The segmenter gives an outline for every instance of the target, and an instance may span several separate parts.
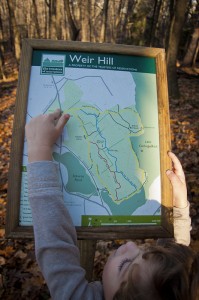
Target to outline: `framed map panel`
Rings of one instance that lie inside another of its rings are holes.
[[[71,117],[61,136],[54,146],[53,153],[53,159],[59,164],[61,184],[65,203],[76,227],[79,239],[99,239],[163,237],[169,237],[173,235],[172,217],[172,198],[170,186],[165,172],[170,166],[170,162],[167,156],[167,152],[170,148],[169,116],[165,58],[164,49],[138,47],[123,45],[99,44],[45,40],[36,40],[24,39],[23,44],[17,94],[15,118],[13,132],[9,181],[9,197],[8,201],[6,233],[8,237],[33,237],[31,209],[29,205],[27,189],[27,145],[24,133],[25,124],[37,115],[49,113],[59,108],[64,112],[70,113]]]

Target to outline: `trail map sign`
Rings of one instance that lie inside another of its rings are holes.
[[[170,149],[168,101],[164,50],[160,49],[136,47],[131,46],[43,40],[32,40],[26,39],[23,43],[13,136],[9,185],[9,195],[7,225],[7,235],[17,237],[32,237],[32,220],[27,191],[27,145],[24,134],[25,123],[37,115],[49,113],[58,108],[65,112],[69,113],[71,117],[60,138],[54,146],[53,155],[54,160],[59,164],[62,189],[65,203],[71,215],[77,230],[79,238],[126,238],[172,236],[171,212],[172,202],[169,184],[165,172],[169,165],[166,152]]]

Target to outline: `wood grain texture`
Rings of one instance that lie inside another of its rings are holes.
[[[167,230],[173,234],[172,217],[172,205],[173,207],[172,198],[172,192],[170,183],[165,173],[167,169],[171,168],[171,163],[170,159],[167,154],[168,151],[171,150],[170,124],[169,105],[169,101],[167,83],[166,61],[165,56],[165,52],[163,51],[157,55],[156,60],[156,65],[157,73],[156,71],[157,85],[158,111],[159,123],[159,133],[160,153],[161,187],[162,211],[162,224]]]
[[[27,41],[32,48],[35,49],[49,50],[72,51],[80,51],[102,53],[111,53],[131,55],[136,55],[150,57],[156,57],[162,50],[163,49],[157,48],[150,48],[137,46],[117,44],[105,43],[96,43],[73,41],[61,41],[53,40],[31,39],[27,39]]]
[[[78,240],[78,246],[80,253],[80,263],[84,270],[85,268],[86,272],[86,278],[88,281],[92,281],[92,276],[94,264],[94,259],[95,255],[96,245],[97,241],[92,239],[90,240]]]
[[[13,128],[11,148],[10,164],[8,180],[8,201],[7,205],[6,226],[5,230],[6,236],[10,236],[11,232],[15,231],[15,229],[19,223],[20,194],[21,186],[21,175],[23,147],[24,143],[25,123],[26,119],[27,103],[29,84],[31,66],[32,54],[32,48],[27,40],[23,40],[22,53],[19,74],[15,107],[14,121]]]

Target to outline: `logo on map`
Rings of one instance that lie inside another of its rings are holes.
[[[43,75],[59,75],[61,76],[65,74],[65,55],[47,54],[43,54],[42,57],[41,66],[41,70],[40,74]]]

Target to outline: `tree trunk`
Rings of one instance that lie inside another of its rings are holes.
[[[105,42],[106,40],[107,24],[108,10],[109,0],[104,0],[103,13],[102,20],[102,24],[100,34],[100,42]]]
[[[57,38],[56,25],[56,3],[55,1],[57,0],[49,0],[49,36],[51,39],[55,39]]]
[[[11,36],[10,37],[12,41],[12,44],[15,56],[17,60],[18,63],[20,59],[21,47],[21,43],[20,34],[17,25],[14,12],[15,8],[12,0],[7,0],[7,2],[10,18],[11,24],[10,28],[10,32]]]
[[[72,40],[76,40],[78,36],[79,30],[76,26],[73,20],[70,9],[69,0],[65,0],[64,3],[66,11],[68,21],[69,25],[70,39]]]
[[[154,6],[152,21],[151,29],[150,34],[150,43],[149,43],[151,47],[154,46],[154,39],[156,35],[156,30],[159,17],[161,7],[162,3],[162,0],[156,0]]]
[[[182,66],[192,66],[194,63],[194,59],[197,48],[198,43],[199,39],[199,28],[195,28],[193,33],[192,36],[190,43],[185,56],[182,63]]]
[[[123,3],[121,1],[118,10],[118,14],[116,26],[116,30],[117,34],[116,33],[116,38],[115,42],[118,43],[125,43],[127,39],[127,33],[126,35],[128,24],[129,18],[130,13],[131,15],[133,3],[131,0],[124,0]]]
[[[174,4],[174,14],[171,23],[171,25],[169,37],[167,55],[167,69],[168,79],[169,95],[175,98],[179,98],[180,95],[179,92],[177,77],[176,69],[176,65],[178,50],[180,39],[185,18],[185,15],[188,2],[187,0],[176,0]]]
[[[34,22],[35,26],[36,34],[36,38],[40,38],[41,37],[41,33],[40,26],[38,20],[38,11],[37,7],[36,0],[32,0],[32,5],[33,3],[32,7],[33,11],[33,20],[30,20]]]
[[[108,25],[107,31],[108,31],[106,39],[108,43],[115,43],[117,34],[116,31],[116,26],[118,25],[119,19],[117,14],[118,10],[118,5],[121,6],[121,0],[119,3],[115,1],[110,1],[109,5],[108,14]]]
[[[199,39],[197,45],[195,52],[192,65],[193,68],[196,68],[196,61],[199,51]]]
[[[3,66],[4,60],[3,59],[3,55],[1,47],[0,48],[0,79],[1,79],[5,80],[6,78],[5,74],[4,73]]]
[[[120,26],[119,27],[121,20],[121,16],[122,4],[123,4],[121,0],[118,7],[118,5],[115,1],[114,6],[112,12],[113,21],[112,21],[114,25],[113,26],[112,42],[114,42],[115,43],[117,39],[118,33]],[[114,15],[115,13],[115,18],[113,17]]]
[[[97,27],[97,23],[95,13],[95,0],[87,0],[89,1],[90,13],[89,25],[90,27],[90,41],[92,42],[96,42],[96,34],[95,34]]]
[[[61,27],[61,2],[60,0],[56,0],[56,35],[58,39],[61,39],[62,34]]]
[[[80,12],[81,14],[81,41],[88,42],[86,41],[90,41],[90,33],[89,18],[90,16],[89,11],[90,9],[88,4],[88,0],[84,0],[86,1],[81,2]]]

